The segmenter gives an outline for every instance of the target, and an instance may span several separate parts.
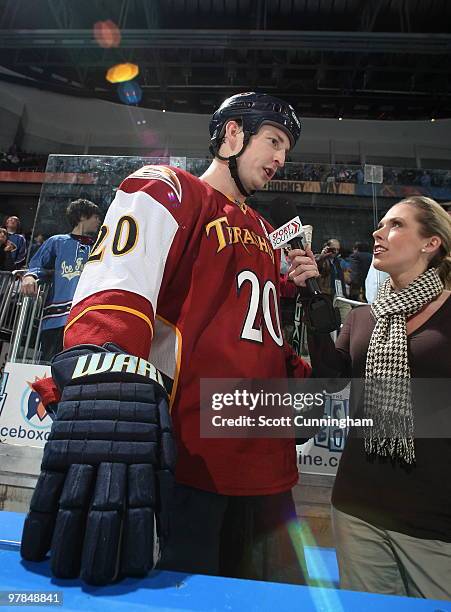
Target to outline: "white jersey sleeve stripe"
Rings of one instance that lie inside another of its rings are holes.
[[[155,339],[152,345],[149,358],[157,369],[161,371],[175,381],[180,367],[182,344],[182,339],[180,331],[174,326],[157,314],[155,321]]]

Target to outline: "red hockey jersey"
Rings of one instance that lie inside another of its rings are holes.
[[[298,480],[294,440],[286,439],[206,439],[200,437],[200,378],[284,378],[293,366],[299,376],[309,376],[309,366],[300,360],[294,361],[283,339],[279,313],[279,255],[274,252],[267,235],[273,228],[252,209],[236,203],[201,180],[179,169],[147,165],[123,181],[109,209],[77,288],[65,334],[65,347],[86,343],[114,342],[130,353],[146,358],[174,381],[171,398],[171,411],[178,447],[177,482],[227,495],[254,495],[276,493],[290,489]]]

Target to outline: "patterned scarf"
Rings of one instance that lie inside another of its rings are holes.
[[[413,412],[410,391],[410,369],[408,359],[406,321],[406,317],[415,313],[442,293],[443,285],[436,270],[432,268],[427,270],[401,291],[394,292],[388,278],[380,288],[376,300],[371,307],[376,324],[371,337],[367,355],[365,377],[365,401],[364,410],[365,418],[373,418],[373,426],[365,429],[365,451],[369,454],[399,458],[412,465],[415,461]]]

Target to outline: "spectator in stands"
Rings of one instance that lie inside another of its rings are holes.
[[[14,262],[13,253],[15,252],[16,248],[15,244],[8,239],[8,233],[6,228],[0,227],[0,271],[10,271],[14,270]]]
[[[34,236],[33,241],[30,247],[30,260],[39,249],[45,241],[46,239],[45,235],[43,233],[39,232]]]
[[[341,246],[340,252],[340,256],[339,260],[343,271],[344,281],[344,290],[343,294],[345,297],[349,297],[350,286],[351,282],[351,266],[349,258],[352,252],[352,251]]]
[[[362,168],[360,166],[356,172],[356,180],[357,184],[364,184],[364,172]]]
[[[330,194],[337,193],[337,189],[338,189],[336,182],[335,168],[331,168],[326,178],[325,193]]]
[[[100,224],[100,214],[99,207],[91,201],[84,199],[79,199],[70,203],[66,211],[67,217],[72,228],[70,233],[51,236],[39,249],[30,261],[28,271],[22,279],[22,291],[25,295],[32,296],[37,294],[37,280],[51,280],[51,285],[44,309],[42,320],[41,343],[41,357],[43,361],[48,361],[63,348],[63,332],[76,288],[83,268],[88,259],[93,242],[92,235],[97,232]]]
[[[353,251],[349,257],[351,277],[350,281],[350,299],[361,301],[366,301],[365,296],[365,282],[372,259],[372,254],[370,253],[368,244],[361,242],[356,242],[353,247]]]
[[[20,151],[16,144],[12,144],[7,153],[7,160],[12,164],[15,166],[18,166],[20,162]]]
[[[309,345],[314,376],[323,377],[366,378],[365,392],[352,386],[350,404],[351,416],[373,419],[373,427],[359,431],[351,427],[335,480],[332,498],[332,513],[341,587],[346,589],[433,599],[451,599],[451,481],[449,474],[451,447],[449,436],[449,384],[441,384],[451,378],[451,219],[433,199],[418,196],[404,199],[389,210],[375,232],[374,265],[391,275],[381,288],[373,306],[355,308],[341,331],[335,347],[328,334],[310,334]],[[312,263],[298,251],[293,257],[298,275],[313,274]],[[403,390],[400,383],[433,378],[427,387],[419,381]],[[380,382],[395,380],[396,387],[381,389]]]
[[[420,185],[425,188],[429,188],[431,185],[431,183],[432,179],[430,174],[425,170],[421,175],[420,178]]]
[[[0,170],[9,171],[16,171],[21,170],[30,171],[41,171],[45,169],[47,159],[48,155],[30,153],[23,153],[14,144],[13,146],[9,148],[8,152],[0,151]]]
[[[329,239],[324,245],[321,253],[315,256],[320,274],[318,281],[321,291],[332,298],[336,296],[341,297],[346,297],[344,270],[345,266],[340,254],[341,245],[337,239]],[[340,314],[343,323],[351,308],[348,304],[342,302],[337,304]]]
[[[396,170],[392,168],[385,168],[384,166],[384,183],[387,184],[397,184],[398,182],[398,174]]]
[[[4,225],[8,232],[8,238],[17,248],[12,252],[15,269],[19,269],[25,264],[26,254],[26,241],[24,236],[20,233],[21,225],[19,218],[16,216],[10,216],[5,218]]]

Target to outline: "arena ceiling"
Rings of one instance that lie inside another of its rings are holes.
[[[117,101],[117,88],[105,81],[105,72],[114,64],[131,61],[140,67],[138,81],[143,93],[140,106],[174,111],[209,113],[227,96],[239,91],[258,90],[276,94],[289,100],[302,116],[387,119],[417,119],[451,117],[450,61],[451,49],[451,0],[75,0],[0,0],[0,65],[15,74],[2,74],[0,78],[63,92]],[[122,33],[119,47],[101,48],[93,33],[94,23],[107,20],[114,22]]]

